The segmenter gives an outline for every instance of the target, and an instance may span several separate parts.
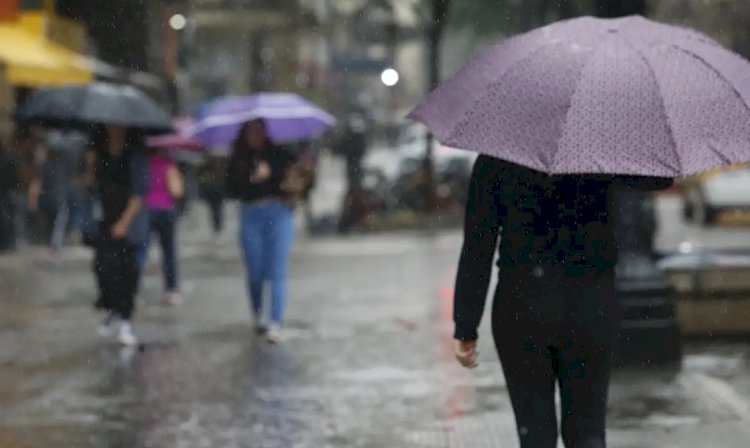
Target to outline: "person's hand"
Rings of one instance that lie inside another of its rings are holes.
[[[121,240],[126,238],[129,229],[129,225],[125,222],[123,220],[119,220],[111,229],[111,235],[113,239],[117,240]]]
[[[32,197],[28,199],[28,202],[27,207],[29,212],[34,213],[38,212],[39,210],[39,202],[37,198],[36,197]]]
[[[250,177],[250,182],[254,183],[258,183],[263,182],[269,178],[271,174],[271,169],[268,163],[264,161],[258,163],[254,172]]]
[[[470,341],[466,341],[454,340],[454,350],[456,358],[462,366],[468,369],[475,369],[478,365],[478,359],[477,342],[476,340]]]

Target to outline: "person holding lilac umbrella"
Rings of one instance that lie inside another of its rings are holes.
[[[634,16],[610,21],[586,17],[557,23],[512,38],[485,51],[437,89],[410,116],[428,126],[442,144],[479,152],[469,187],[463,246],[459,263],[454,301],[455,353],[462,366],[476,368],[478,328],[484,310],[494,254],[499,244],[499,279],[492,310],[493,337],[507,383],[522,448],[555,448],[558,437],[555,398],[556,385],[560,392],[562,440],[567,448],[601,448],[606,446],[605,426],[610,369],[619,320],[614,284],[619,250],[610,216],[617,211],[616,190],[635,187],[650,190],[669,187],[672,178],[691,175],[719,166],[750,161],[750,64],[703,34]]]
[[[240,237],[248,276],[248,286],[257,333],[266,333],[269,342],[280,343],[287,293],[287,273],[295,231],[292,207],[305,189],[306,180],[296,156],[280,145],[314,139],[337,123],[334,117],[299,96],[289,93],[262,93],[243,97],[229,97],[217,100],[202,107],[195,120],[193,136],[209,147],[231,144],[232,148],[227,170],[226,187],[227,197],[241,201]],[[271,288],[271,314],[269,327],[264,318],[263,295],[266,284]]]
[[[228,165],[226,189],[229,197],[240,201],[240,236],[247,273],[247,281],[257,334],[265,333],[270,343],[280,343],[287,295],[287,273],[295,231],[292,204],[293,196],[299,195],[305,188],[294,177],[295,157],[286,149],[275,144],[270,140],[264,120],[256,119],[241,127],[235,140]],[[270,286],[271,300],[270,325],[265,321],[263,305],[264,291],[265,286]]]

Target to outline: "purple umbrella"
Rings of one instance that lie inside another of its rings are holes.
[[[173,124],[176,132],[171,134],[159,135],[146,138],[147,145],[152,148],[160,148],[174,150],[201,151],[206,147],[198,140],[191,136],[192,121],[188,118],[179,118],[174,120]]]
[[[689,176],[715,167],[750,161],[750,63],[702,34],[688,29],[659,24],[638,16],[609,20],[586,17],[561,22],[514,37],[485,51],[433,92],[410,116],[428,126],[440,142],[448,146],[477,151],[551,174],[597,173],[666,176]]]
[[[336,122],[334,117],[297,95],[289,93],[262,93],[243,97],[228,97],[209,104],[195,123],[194,136],[208,146],[227,145],[235,140],[242,125],[250,120],[261,119],[265,121],[270,139],[276,143],[286,143],[311,139],[318,136],[327,129],[334,126]]]

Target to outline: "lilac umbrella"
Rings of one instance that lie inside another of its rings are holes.
[[[204,150],[205,146],[198,140],[191,136],[192,121],[188,118],[177,118],[173,123],[176,132],[174,133],[148,137],[146,140],[147,145],[152,148],[159,148],[175,150],[200,151]]]
[[[560,22],[511,38],[485,51],[433,92],[409,116],[427,125],[441,143],[490,155],[550,174],[592,173],[667,176],[689,176],[715,167],[750,161],[750,63],[700,33],[687,29],[656,23],[638,16],[610,20],[587,17]]]
[[[311,139],[318,136],[327,129],[334,126],[336,122],[334,117],[297,95],[289,93],[263,93],[244,97],[228,97],[209,104],[198,116],[194,129],[194,136],[208,146],[227,145],[235,140],[242,125],[250,120],[261,119],[265,121],[270,139],[276,143],[286,143]]]

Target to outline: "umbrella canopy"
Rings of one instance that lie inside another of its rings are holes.
[[[517,36],[490,48],[430,94],[424,103],[410,113],[410,117],[427,125],[441,143],[490,155],[550,174],[594,173],[663,176],[688,176],[719,166],[750,161],[750,63],[709,38],[692,30],[656,23],[638,16],[610,20],[587,17],[564,21]]]
[[[154,133],[168,132],[172,130],[171,120],[168,114],[150,98],[134,87],[100,82],[87,85],[75,85],[39,90],[20,106],[16,114],[17,118],[22,121],[33,122],[54,126],[88,126],[94,124],[113,124],[135,128]]]
[[[262,93],[257,95],[228,97],[210,103],[201,109],[198,115],[194,129],[194,136],[208,146],[214,146],[230,144],[235,140],[243,123],[262,118],[265,122],[269,136],[274,143],[287,143],[315,138],[327,129],[334,126],[336,122],[335,118],[315,105],[297,95],[289,93]]]
[[[149,147],[156,148],[179,150],[196,151],[202,151],[206,147],[199,141],[191,136],[192,119],[186,118],[180,118],[173,121],[173,125],[176,132],[169,134],[158,135],[147,138],[146,142]]]

